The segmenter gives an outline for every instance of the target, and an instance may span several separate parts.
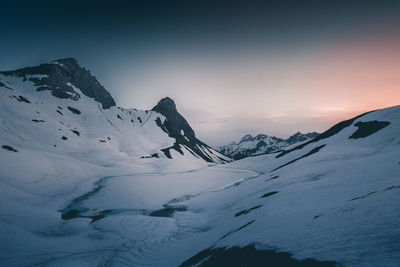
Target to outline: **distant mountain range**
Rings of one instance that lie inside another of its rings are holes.
[[[274,136],[269,136],[265,134],[259,134],[254,137],[249,134],[245,135],[240,141],[239,143],[232,142],[231,144],[225,145],[218,148],[219,152],[226,156],[231,158],[235,160],[242,159],[251,156],[269,153],[275,152],[293,144],[306,141],[315,137],[320,133],[314,132],[303,134],[298,132],[286,139],[279,138]]]
[[[164,98],[151,110],[124,109],[117,106],[111,95],[88,70],[80,66],[74,58],[64,58],[37,66],[8,71],[0,72],[1,111],[0,120],[8,122],[0,129],[0,145],[18,151],[22,150],[43,151],[59,154],[86,153],[122,156],[126,154],[133,157],[142,158],[157,158],[161,157],[174,158],[182,157],[203,160],[207,162],[222,163],[232,161],[196,138],[195,133],[183,116],[179,113],[173,100],[169,98]]]

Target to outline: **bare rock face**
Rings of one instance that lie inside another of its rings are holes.
[[[161,114],[166,117],[166,121],[162,124],[160,121],[157,123],[160,128],[167,132],[170,137],[175,138],[175,144],[171,147],[162,150],[167,157],[171,157],[170,149],[174,149],[180,153],[183,153],[180,147],[185,147],[194,154],[200,157],[208,162],[214,162],[216,157],[220,163],[229,162],[230,161],[217,155],[216,151],[201,141],[197,139],[193,130],[188,123],[184,117],[177,111],[175,103],[171,98],[167,97],[159,101],[158,103],[152,110],[157,112]]]
[[[171,98],[167,97],[159,101],[158,103],[152,110],[164,115],[167,119],[164,125],[168,131],[170,136],[176,138],[182,137],[182,132],[183,130],[183,135],[187,137],[191,141],[196,141],[195,133],[186,120],[181,114],[177,111],[175,103]]]
[[[2,74],[18,76],[31,81],[37,86],[38,86],[37,91],[46,90],[50,90],[53,96],[60,98],[69,98],[73,100],[78,100],[81,96],[74,88],[78,88],[83,94],[101,103],[103,108],[106,109],[116,105],[115,101],[110,94],[89,71],[79,65],[77,61],[73,58],[65,58],[53,61],[52,63],[42,64],[38,66],[24,68],[11,71],[1,72]]]

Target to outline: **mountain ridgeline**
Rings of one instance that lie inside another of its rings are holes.
[[[163,99],[151,110],[124,109],[117,106],[112,96],[89,71],[79,65],[75,58],[64,58],[37,66],[8,71],[0,72],[0,91],[2,95],[2,114],[9,117],[9,131],[5,126],[0,134],[2,145],[9,147],[45,149],[58,153],[96,151],[108,153],[111,151],[145,159],[162,157],[173,158],[192,158],[212,163],[223,163],[232,161],[196,138],[195,133],[185,119],[177,110],[174,101],[168,97]]]
[[[279,138],[274,136],[269,136],[265,134],[259,134],[254,137],[249,134],[245,135],[238,144],[234,142],[230,144],[219,147],[219,152],[232,159],[237,160],[252,156],[263,154],[276,152],[288,146],[298,143],[306,141],[310,139],[314,138],[320,134],[314,132],[303,134],[298,132],[286,139]]]
[[[62,59],[56,60],[49,64],[42,64],[38,66],[22,68],[17,70],[0,72],[2,74],[9,76],[16,76],[32,82],[36,87],[37,85],[36,91],[50,90],[53,96],[60,98],[67,98],[77,100],[81,97],[79,92],[74,87],[79,88],[83,94],[101,103],[103,108],[106,109],[116,105],[116,104],[110,93],[106,90],[90,72],[84,68],[82,68],[74,58],[66,58]]]

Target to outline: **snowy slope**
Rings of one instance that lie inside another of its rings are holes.
[[[0,144],[12,147],[17,150],[31,149],[70,156],[88,154],[105,154],[113,157],[165,157],[163,149],[173,146],[176,142],[177,136],[171,136],[165,129],[166,118],[157,112],[132,109],[123,109],[115,106],[115,102],[110,95],[87,70],[79,66],[76,60],[70,58],[58,60],[48,64],[12,71],[0,73],[1,112],[0,117],[2,126],[0,132]],[[199,144],[200,148],[196,152],[184,145],[175,145],[178,152],[175,157],[193,157],[210,162],[225,162],[230,160],[204,144]]]
[[[102,103],[111,103],[107,95],[88,96],[79,88],[71,83],[65,97],[54,96],[59,88],[36,91],[37,87],[29,78],[0,74],[1,107],[0,114],[0,238],[0,266],[198,266],[264,266],[270,263],[275,266],[330,266],[336,263],[346,266],[398,266],[400,262],[400,106],[379,110],[339,123],[313,139],[286,147],[285,151],[252,157],[224,165],[209,164],[202,156],[215,154],[197,140],[183,120],[174,121],[174,117],[180,118],[170,99],[164,99],[155,111],[124,110],[111,105],[105,109]],[[179,146],[183,155],[174,147]],[[159,158],[151,157],[156,152]]]
[[[286,139],[279,138],[274,136],[269,136],[264,134],[260,134],[254,137],[249,134],[245,135],[240,141],[239,143],[232,142],[231,144],[225,145],[218,148],[218,151],[227,156],[231,158],[236,160],[251,156],[275,152],[293,144],[306,141],[315,137],[319,134],[315,132],[304,134],[298,132]]]
[[[196,159],[189,161],[184,157],[173,160],[162,158],[142,159],[113,155],[85,153],[74,157],[45,151],[41,152],[23,148],[15,152],[4,149],[0,150],[1,167],[0,236],[0,262],[2,266],[190,266],[198,264],[206,266],[264,266],[272,262],[274,266],[332,266],[334,262],[348,266],[398,266],[400,262],[399,230],[400,204],[400,106],[372,112],[338,124],[310,141],[288,147],[287,151],[247,158],[228,164],[210,166]]]

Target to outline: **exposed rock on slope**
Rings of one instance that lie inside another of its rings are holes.
[[[1,108],[0,117],[2,125],[0,132],[0,140],[4,145],[13,144],[13,147],[37,150],[38,149],[64,154],[73,153],[94,153],[112,155],[116,153],[120,156],[128,156],[136,158],[156,158],[160,157],[177,158],[185,158],[196,161],[202,161],[220,163],[229,162],[230,160],[196,138],[193,130],[184,118],[177,112],[175,104],[171,98],[164,98],[152,111],[144,111],[133,109],[125,109],[115,106],[115,101],[107,90],[85,69],[73,58],[67,58],[36,66],[10,71],[0,72],[0,78]]]
[[[75,89],[77,88],[85,95],[101,103],[104,109],[117,105],[110,94],[86,68],[82,68],[74,58],[57,59],[50,63],[42,64],[38,66],[24,68],[12,71],[0,72],[7,76],[12,75],[17,76],[34,83],[37,91],[50,90],[55,97],[62,98],[69,98],[73,100],[77,100],[81,97],[79,92]]]
[[[166,120],[163,124],[158,123],[160,128],[167,132],[170,137],[175,138],[176,141],[173,146],[163,149],[163,151],[167,157],[171,157],[170,150],[173,149],[181,153],[182,153],[181,147],[185,147],[191,153],[200,157],[206,161],[211,162],[228,162],[231,160],[217,152],[207,145],[201,141],[197,139],[193,130],[183,116],[177,111],[175,103],[171,98],[167,97],[159,101],[159,102],[152,110],[157,112],[165,116]]]

